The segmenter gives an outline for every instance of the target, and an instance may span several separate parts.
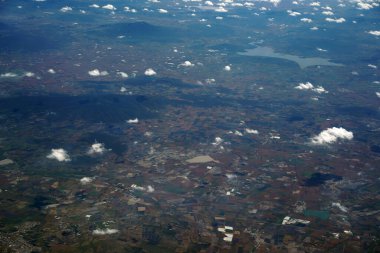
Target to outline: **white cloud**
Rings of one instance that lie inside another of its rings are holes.
[[[104,145],[103,143],[95,143],[93,144],[92,144],[87,153],[91,155],[92,154],[103,154],[106,150],[107,152],[107,150]]]
[[[373,6],[371,4],[363,2],[358,2],[357,5],[358,9],[364,10],[368,10],[373,8]]]
[[[100,8],[100,6],[96,4],[93,4],[88,7],[95,8]]]
[[[59,10],[62,12],[66,12],[74,10],[70,7],[68,6],[67,6],[63,7]]]
[[[322,93],[328,93],[328,91],[327,91],[321,86],[314,87],[314,85],[309,82],[305,82],[307,83],[299,83],[299,85],[293,88],[296,88],[294,89],[305,90],[311,90],[313,91],[321,94]]]
[[[342,23],[346,21],[344,18],[326,18],[325,20],[328,22]]]
[[[246,128],[245,131],[246,133],[251,134],[259,134],[258,130],[257,130]]]
[[[380,97],[380,92],[376,92],[376,95],[379,99]]]
[[[240,131],[236,130],[233,132],[231,131],[233,134],[239,136],[243,136],[243,135]]]
[[[225,141],[220,137],[215,137],[215,140],[212,144],[212,145],[217,146],[221,144],[223,143],[221,142]]]
[[[93,234],[96,235],[105,235],[114,234],[119,232],[120,231],[116,229],[112,229],[106,228],[108,229],[97,229],[93,231]]]
[[[288,217],[290,216],[286,216],[286,218],[285,216],[282,222],[282,225],[286,225],[291,224],[289,225],[298,224],[300,223],[306,225],[310,224],[310,221],[306,220],[299,219]]]
[[[212,84],[216,82],[217,81],[213,78],[208,78],[204,81],[208,84]]]
[[[51,149],[51,153],[48,155],[47,154],[47,158],[51,159],[55,159],[60,162],[66,162],[71,161],[71,160],[68,154],[65,150],[61,148],[62,149]]]
[[[92,182],[93,180],[93,178],[89,177],[84,177],[80,179],[80,183],[84,185],[85,185]]]
[[[327,91],[321,86],[317,86],[316,88],[312,89],[313,91],[319,93],[319,94],[324,93],[328,93],[328,91]]]
[[[153,76],[157,74],[152,68],[149,68],[145,70],[144,74],[147,76]]]
[[[108,4],[101,7],[104,9],[112,10],[112,11],[116,10],[116,6],[115,8],[112,4]]]
[[[189,61],[186,61],[182,63],[181,62],[180,66],[187,67],[192,67],[195,65]]]
[[[134,118],[136,119],[131,119],[127,120],[127,123],[132,124],[137,124],[139,122],[138,118]]]
[[[294,11],[288,10],[287,13],[291,16],[295,16],[293,17],[301,15],[301,13]]]
[[[323,52],[327,52],[327,50],[321,48],[317,48],[318,51]]]
[[[326,144],[330,144],[334,143],[338,141],[338,139],[347,140],[352,140],[353,138],[353,133],[341,127],[337,128],[338,127],[335,127],[331,128],[326,128],[328,129],[322,131],[319,135],[315,136],[310,141],[314,144],[322,145]]]
[[[10,72],[2,74],[0,76],[2,78],[13,78],[18,77],[18,75],[14,73]]]
[[[50,69],[49,68],[48,73],[53,74],[57,73],[56,72],[54,69]]]
[[[368,33],[375,36],[380,36],[380,30],[378,31],[369,31]]]
[[[322,14],[324,15],[331,16],[335,14],[331,11],[323,11]]]
[[[224,70],[227,71],[231,71],[231,66],[228,65],[224,67]]]
[[[334,202],[336,203],[332,203],[332,204],[333,207],[337,207],[339,209],[343,212],[348,212],[348,208],[344,206],[338,202]]]
[[[214,5],[213,2],[209,1],[207,1],[206,0],[205,5],[212,6]]]
[[[24,75],[26,77],[33,77],[36,75],[32,72],[25,72]]]
[[[154,192],[156,190],[150,185],[149,185],[146,187],[139,186],[135,184],[132,184],[131,187],[133,190],[144,191],[150,193]]]
[[[88,74],[91,76],[107,76],[109,73],[106,71],[100,71],[97,69],[92,70],[88,71]]]
[[[223,13],[228,12],[228,10],[221,6],[219,6],[219,7],[214,9],[215,12],[219,12]]]
[[[320,6],[320,2],[313,2],[309,5],[312,6],[316,7]]]
[[[169,12],[165,9],[158,9],[159,13],[165,14]]]
[[[146,191],[150,193],[154,192],[156,190],[150,185],[148,185]]]
[[[375,69],[377,69],[377,66],[372,64],[368,64],[368,67]]]
[[[116,73],[122,78],[128,78],[129,77],[127,73],[119,71],[119,72]]]
[[[313,84],[309,83],[311,82],[308,82],[304,83],[299,83],[299,85],[294,88],[297,89],[302,90],[306,90],[313,89],[314,88]]]
[[[311,23],[312,21],[312,19],[308,18],[304,18],[300,19],[301,21],[307,23]]]
[[[255,0],[261,2],[266,2],[271,3],[275,6],[279,6],[277,5],[281,3],[281,0]]]
[[[229,173],[227,173],[226,176],[228,179],[236,179],[237,177],[237,175]]]

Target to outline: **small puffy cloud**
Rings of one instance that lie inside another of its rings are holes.
[[[145,70],[144,74],[147,76],[153,76],[157,74],[152,68],[149,68]]]
[[[293,88],[296,88],[294,89],[305,90],[310,90],[321,94],[322,93],[328,93],[328,91],[327,91],[321,86],[314,87],[314,85],[309,82],[305,82],[307,83],[299,83],[299,85]]]
[[[295,16],[293,17],[301,15],[301,13],[294,11],[288,10],[287,13],[291,16]]]
[[[344,18],[326,18],[325,20],[328,22],[342,23],[346,21]]]
[[[205,5],[212,6],[214,5],[213,2],[209,1],[207,1],[206,0]]]
[[[122,78],[128,78],[129,77],[127,73],[119,71],[119,72],[116,73]]]
[[[373,8],[373,6],[371,4],[360,1],[360,2],[357,3],[357,8],[363,10],[368,10]]]
[[[112,229],[106,228],[108,229],[97,229],[93,231],[93,234],[96,235],[107,235],[114,234],[119,232],[120,231],[116,229]]]
[[[226,177],[231,180],[232,179],[236,179],[237,177],[237,175],[229,173],[228,174],[227,172]]]
[[[281,2],[281,0],[258,0],[256,1],[265,2],[271,3],[275,6],[278,6]]]
[[[307,82],[305,83],[299,83],[299,85],[295,87],[295,89],[304,90],[309,90],[314,88],[313,84],[309,83],[311,82]]]
[[[165,9],[158,9],[159,13],[165,14],[169,12]]]
[[[228,10],[221,6],[219,6],[219,7],[214,9],[215,12],[219,12],[223,13],[228,12]]]
[[[63,7],[59,10],[62,12],[68,12],[73,10],[71,7],[67,6]]]
[[[213,78],[208,78],[204,81],[208,84],[212,84],[216,82],[217,81]]]
[[[375,69],[377,69],[377,66],[372,64],[368,64],[368,67]]]
[[[315,92],[319,93],[320,94],[324,93],[328,93],[328,91],[326,91],[322,86],[318,86],[316,87],[313,89],[311,89]]]
[[[146,191],[150,193],[154,192],[156,190],[150,185],[148,185]]]
[[[84,185],[91,183],[93,180],[93,178],[89,177],[84,177],[80,179],[80,183]]]
[[[7,73],[1,74],[0,77],[3,78],[14,78],[19,76],[15,73],[9,72]]]
[[[318,51],[323,52],[327,52],[327,50],[321,48],[317,48]]]
[[[245,131],[246,133],[251,134],[259,134],[258,130],[257,130],[246,128]]]
[[[126,6],[124,7],[124,11],[134,13],[138,12],[137,11],[137,10],[132,8],[132,10],[130,7]]]
[[[380,36],[380,30],[378,31],[369,31],[368,33],[375,36]]]
[[[339,139],[344,140],[352,140],[353,138],[353,133],[341,127],[337,128],[338,127],[334,127],[332,128],[328,128],[312,138],[311,141],[313,144],[322,145],[327,144],[331,144],[337,142]]]
[[[99,71],[99,69],[96,69],[88,71],[88,74],[91,76],[97,77],[98,76],[107,76],[108,74],[108,72],[106,71]]]
[[[376,92],[376,95],[379,99],[380,97],[380,92]]]
[[[212,145],[217,146],[223,143],[224,140],[220,137],[216,137],[214,143],[213,141]]]
[[[228,65],[224,67],[224,70],[227,71],[231,71],[231,66]]]
[[[53,74],[57,73],[56,72],[54,69],[50,69],[49,68],[48,73]]]
[[[94,154],[103,154],[106,150],[107,152],[107,150],[104,145],[103,143],[95,143],[93,144],[92,144],[87,153],[91,155]]]
[[[115,8],[112,4],[108,4],[101,7],[104,9],[112,10],[112,11],[116,10],[116,6]]]
[[[100,6],[96,4],[93,4],[88,7],[95,8],[100,8]]]
[[[311,23],[312,21],[312,19],[308,18],[304,18],[300,19],[301,21],[307,23]]]
[[[319,30],[319,28],[314,26],[315,27],[310,28],[310,30],[315,31]]]
[[[189,61],[186,61],[182,63],[181,62],[180,66],[187,67],[192,67],[195,65]]]
[[[35,75],[35,73],[31,72],[25,72],[24,75],[26,77],[34,77]]]
[[[132,184],[131,187],[133,190],[142,191],[144,191],[150,193],[154,192],[156,190],[150,185],[149,185],[146,187],[139,186],[135,184]]]
[[[240,131],[236,130],[234,132],[230,131],[232,134],[239,136],[243,136],[243,135]]]
[[[312,6],[316,7],[320,6],[320,2],[313,2],[309,5]]]
[[[323,11],[322,14],[327,16],[331,16],[335,14],[331,11]]]
[[[348,212],[348,208],[344,206],[338,202],[334,202],[336,203],[332,203],[332,206],[337,208],[341,210],[343,212]]]
[[[131,119],[127,120],[127,123],[132,124],[137,124],[139,122],[138,118],[134,118],[136,119]]]
[[[51,159],[55,159],[60,162],[66,162],[71,161],[70,157],[66,151],[64,149],[60,148],[61,149],[51,149],[51,152],[48,156],[47,154],[47,158]]]

